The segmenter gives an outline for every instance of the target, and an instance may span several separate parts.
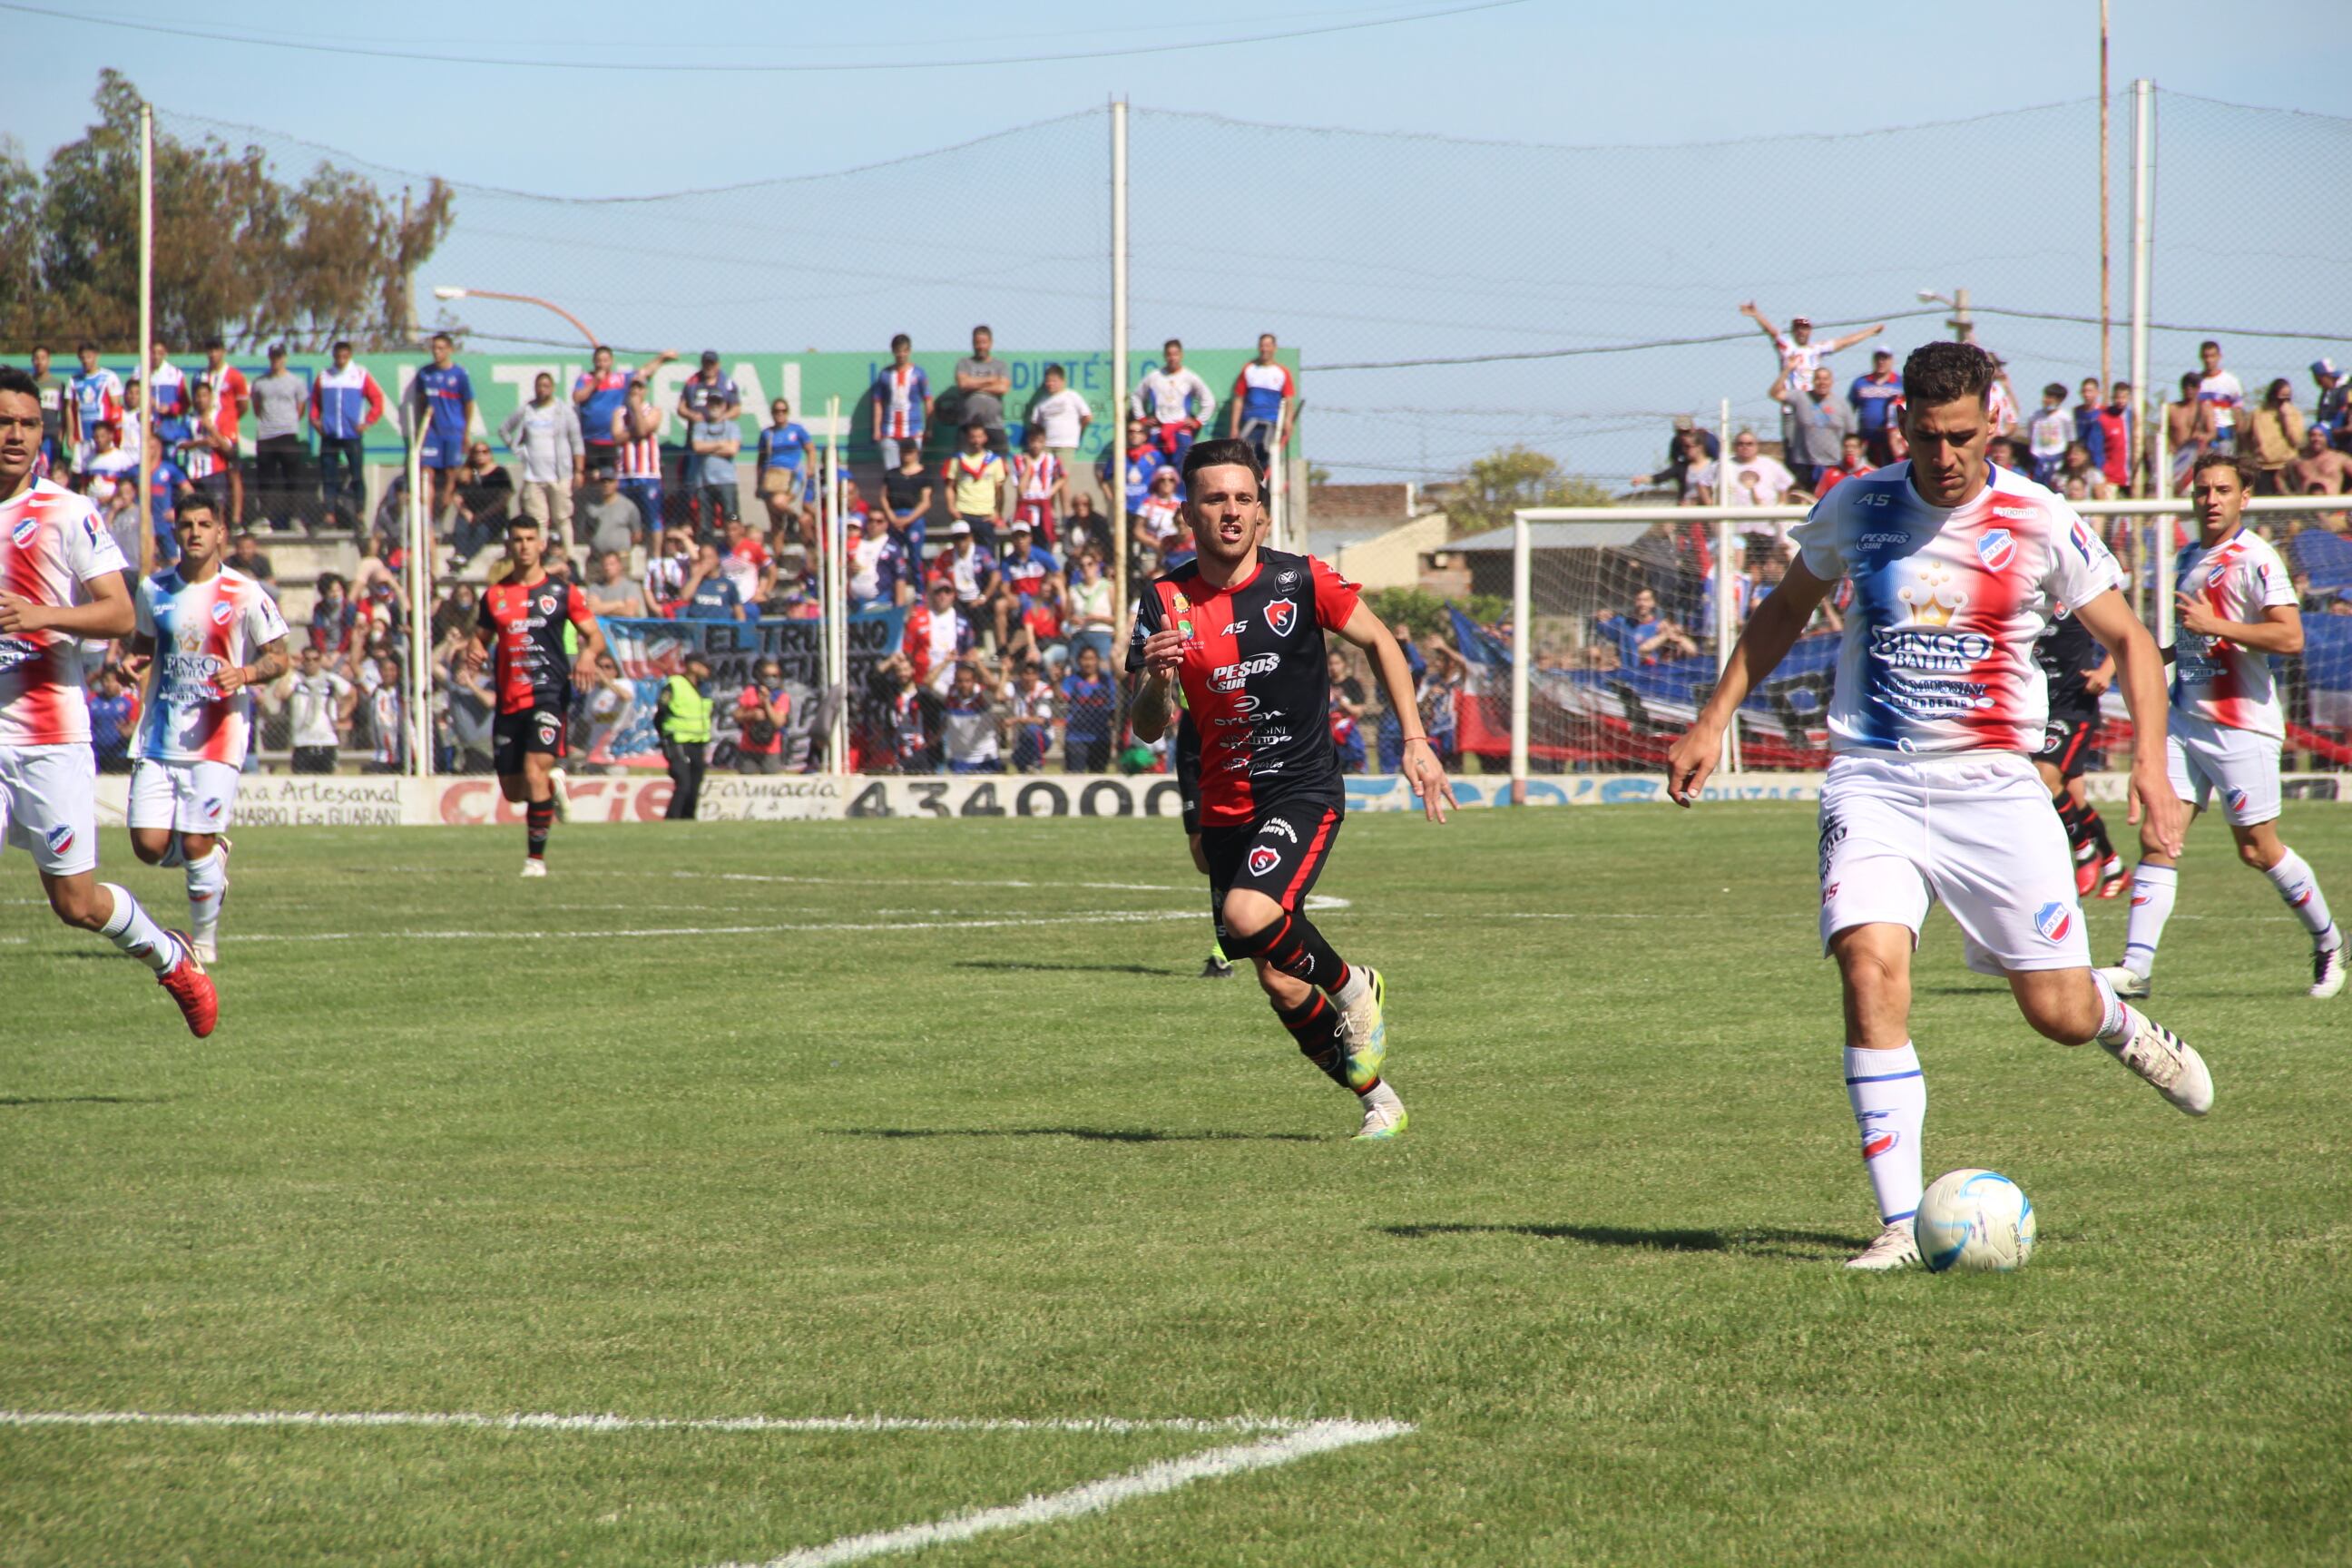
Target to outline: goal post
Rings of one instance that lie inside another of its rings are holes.
[[[1521,509],[1513,514],[1508,650],[1509,762],[1512,800],[1524,801],[1531,772],[1653,772],[1712,690],[1753,601],[1764,597],[1780,567],[1762,561],[1752,583],[1742,567],[1808,515],[1808,507],[1648,506]],[[2250,523],[2270,523],[2305,605],[2306,653],[2285,662],[2291,752],[2319,771],[2352,769],[2352,615],[2326,612],[2352,585],[2352,534],[2341,531],[2352,496],[2256,498],[2246,504]],[[1835,637],[1808,636],[1743,710],[1727,735],[1724,772],[1812,772],[1826,762],[1826,706],[1834,674]],[[2177,546],[2194,537],[2190,501],[2177,498],[2069,502],[2116,551],[2135,600],[2161,646],[2172,642]],[[2113,741],[2127,741],[2129,728],[2111,698]],[[2173,519],[2168,538],[2158,520]]]

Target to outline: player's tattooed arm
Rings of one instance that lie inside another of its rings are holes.
[[[265,686],[283,677],[291,666],[285,639],[281,637],[264,646],[253,663],[223,669],[215,679],[215,684],[224,696],[231,695],[248,686]]]
[[[1723,736],[1742,701],[1780,664],[1833,585],[1811,573],[1801,555],[1790,563],[1782,581],[1750,615],[1711,696],[1690,729],[1670,749],[1667,763],[1669,797],[1677,805],[1689,806],[1720,759]]]
[[[1151,634],[1143,645],[1147,669],[1129,711],[1136,738],[1148,745],[1157,741],[1167,730],[1172,719],[1171,673],[1181,662],[1185,635],[1180,628],[1170,627]]]

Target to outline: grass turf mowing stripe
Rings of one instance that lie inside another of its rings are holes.
[[[850,1416],[828,1417],[640,1417],[609,1414],[562,1415],[548,1413],[263,1411],[227,1413],[0,1411],[0,1426],[26,1427],[165,1426],[188,1427],[452,1427],[496,1430],[585,1432],[693,1431],[793,1433],[864,1433],[932,1432],[965,1434],[1058,1432],[1117,1435],[1135,1433],[1298,1433],[1326,1423],[1275,1417],[1100,1417],[1033,1418]]]

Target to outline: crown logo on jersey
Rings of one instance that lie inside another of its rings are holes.
[[[1957,611],[1967,605],[1967,596],[1948,570],[1935,565],[1921,571],[1916,581],[1898,589],[1895,596],[1909,611],[1913,621],[1922,626],[1939,626],[1949,625]]]

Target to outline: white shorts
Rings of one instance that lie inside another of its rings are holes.
[[[2087,968],[2091,959],[2065,831],[2032,763],[2022,754],[1983,752],[1944,760],[1844,755],[1832,758],[1822,790],[1820,812],[1821,934],[1824,949],[1838,931],[1869,923],[1900,924],[1916,935],[1931,905],[1942,901],[1965,933],[1966,963],[1979,973]]]
[[[204,761],[176,762],[139,759],[131,778],[126,822],[133,829],[163,829],[204,835],[218,835],[229,826],[241,773],[237,768],[226,763]]]
[[[2202,811],[2218,792],[2227,821],[2237,826],[2249,826],[2275,820],[2282,813],[2280,770],[2283,744],[2279,738],[2218,724],[2174,707],[2168,719],[2168,770],[2174,795]]]
[[[61,877],[93,871],[98,864],[94,752],[88,744],[70,743],[25,748],[0,748],[0,851],[10,846],[30,851],[42,873]]]

